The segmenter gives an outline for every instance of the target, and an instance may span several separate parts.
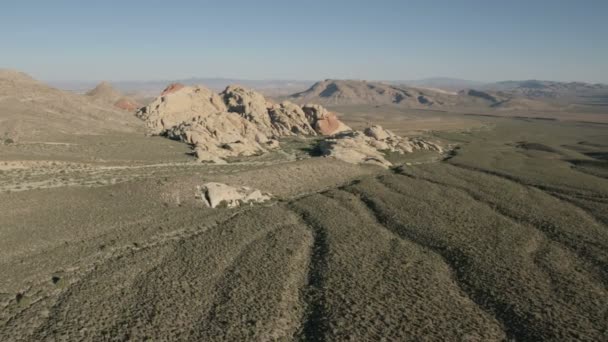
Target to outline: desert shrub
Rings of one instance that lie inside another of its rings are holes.
[[[13,144],[15,141],[11,138],[7,138],[4,140],[4,144]]]

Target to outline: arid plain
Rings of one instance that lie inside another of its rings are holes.
[[[200,150],[211,141],[199,128],[213,123],[199,118],[196,127],[174,125],[160,137],[144,134],[159,122],[114,105],[142,101],[116,94],[111,97],[75,94],[53,89],[16,72],[3,71],[0,98],[0,122],[3,138],[0,149],[0,341],[112,340],[289,341],[472,340],[608,340],[608,110],[601,103],[567,104],[483,92],[452,94],[430,90],[370,84],[318,82],[325,88],[270,100],[265,108],[273,119],[292,107],[276,105],[282,101],[321,103],[345,125],[361,132],[372,123],[409,139],[398,142],[427,147],[404,153],[379,148],[359,162],[330,148],[353,136],[331,139],[318,132],[334,124],[330,115],[315,119],[317,126],[292,126],[277,136],[278,148],[256,138],[264,152],[241,155],[254,145],[240,146],[250,137]],[[272,195],[269,201],[230,208],[205,206],[199,187],[210,182],[250,187]],[[229,101],[236,98],[227,91],[221,94],[229,113],[242,109]],[[295,107],[281,123],[281,130],[302,110]],[[308,127],[318,129],[310,134],[296,134]],[[189,99],[205,91],[192,88]]]

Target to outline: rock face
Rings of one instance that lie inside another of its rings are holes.
[[[350,131],[337,134],[329,139],[321,142],[319,147],[323,155],[328,156],[351,163],[360,164],[371,164],[381,166],[387,168],[393,165],[386,159],[381,151],[387,151],[401,153],[410,153],[416,150],[427,150],[443,152],[443,149],[437,144],[418,138],[407,138],[401,137],[388,130],[385,129],[380,126],[375,125],[365,129],[363,132],[359,131]]]
[[[261,94],[254,91],[237,86],[228,86],[220,95],[223,99],[227,107],[229,112],[239,113],[242,117],[255,124],[259,130],[270,136],[277,137],[293,135],[308,135],[325,134],[315,130],[311,124],[316,121],[310,121],[302,107],[287,101],[280,104],[274,104],[264,98]],[[320,107],[326,112],[324,108]]]
[[[210,182],[205,184],[199,188],[200,196],[206,206],[213,208],[224,205],[229,208],[237,207],[241,205],[265,202],[271,199],[271,195],[248,187],[234,187],[221,183]]]
[[[277,138],[295,135],[327,135],[351,129],[338,120],[336,116],[320,106],[310,105],[304,107],[288,102],[273,104],[257,92],[237,86],[228,86],[220,95],[204,87],[194,86],[170,85],[154,102],[136,112],[136,116],[145,121],[149,132],[156,135],[163,135],[192,144],[199,161],[221,163],[228,157],[247,156],[263,153],[279,146]]]
[[[183,122],[164,131],[164,134],[170,138],[183,141],[194,146],[194,151],[199,161],[204,162],[225,163],[225,158],[240,156],[249,156],[263,153],[277,146],[276,141],[270,138],[257,128],[255,124],[248,121],[236,113],[224,112],[217,112],[212,114],[202,115],[194,118],[187,122]]]
[[[309,135],[313,136],[319,134],[312,126],[301,106],[286,101],[279,104],[274,104],[268,108],[268,114],[272,123],[273,129],[273,133],[278,136],[301,135]]]
[[[227,108],[219,95],[204,87],[195,86],[193,87],[183,87],[169,91],[165,90],[161,96],[157,98],[147,106],[140,109],[135,115],[145,121],[150,133],[155,134],[162,134],[166,131],[185,122],[191,122],[195,118],[201,116],[202,117],[220,112],[227,112]]]
[[[246,89],[239,86],[230,85],[220,95],[227,107],[227,111],[237,113],[249,121],[253,123],[262,131],[268,134],[272,134],[272,123],[268,114],[268,108],[271,104],[267,102],[263,95],[252,90]]]

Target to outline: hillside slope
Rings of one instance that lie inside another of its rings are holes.
[[[110,132],[134,132],[142,130],[142,123],[133,116],[108,105],[85,96],[62,91],[48,86],[35,80],[26,74],[10,70],[0,70],[0,138],[26,141],[39,141],[45,139],[56,139],[63,135],[86,134],[100,134]]]

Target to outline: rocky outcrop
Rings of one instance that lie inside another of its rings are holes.
[[[272,123],[273,133],[278,136],[301,135],[309,135],[313,136],[318,134],[309,121],[302,107],[290,102],[286,101],[279,104],[274,104],[268,108],[268,114]]]
[[[319,105],[307,104],[302,107],[303,110],[309,122],[317,133],[323,135],[331,135],[342,132],[352,130],[352,129],[340,121],[335,114],[329,112],[323,107]]]
[[[417,137],[409,138],[399,136],[393,133],[392,131],[385,129],[378,125],[373,125],[367,128],[362,132],[369,138],[369,143],[376,148],[380,150],[386,150],[399,153],[410,153],[416,150],[428,150],[440,152],[443,152],[443,148],[439,145]]]
[[[337,134],[332,137],[321,142],[319,146],[320,150],[323,155],[331,157],[351,163],[360,164],[371,164],[381,166],[387,168],[393,165],[385,157],[384,152],[410,153],[416,150],[427,150],[436,151],[441,153],[443,150],[440,145],[426,141],[420,138],[407,138],[401,137],[377,125],[375,125],[365,129],[364,131],[350,131]]]
[[[372,164],[387,168],[392,165],[377,148],[373,147],[369,142],[369,138],[359,131],[352,131],[350,132],[344,132],[320,142],[319,147],[322,155],[330,157],[354,164]]]
[[[272,134],[272,123],[268,114],[268,109],[271,105],[271,103],[267,102],[263,95],[252,90],[243,88],[239,86],[234,86],[230,85],[220,95],[226,105],[228,111],[240,114],[244,118],[254,123],[261,130],[268,134]]]
[[[135,115],[145,121],[148,129],[151,134],[163,134],[168,130],[183,123],[190,123],[194,118],[201,117],[220,112],[227,112],[227,108],[220,96],[214,92],[206,88],[198,86],[191,87],[182,87],[178,89],[174,89],[157,98],[147,106],[140,109]]]
[[[217,94],[206,88],[198,86],[193,87],[177,85],[171,85],[154,101],[137,112],[136,116],[145,121],[150,134],[163,135],[192,144],[195,153],[200,161],[222,163],[231,157],[256,155],[278,147],[278,138],[286,136],[301,135],[333,134],[350,129],[324,108],[316,105],[299,106],[290,102],[275,104],[266,100],[260,93],[237,86],[229,86],[222,93]]]
[[[236,113],[224,112],[219,112],[211,114],[202,115],[167,129],[164,134],[170,138],[183,141],[192,145],[198,160],[202,162],[225,163],[225,158],[241,156],[250,156],[264,153],[278,146],[277,142],[266,135],[253,124]]]
[[[224,206],[231,208],[247,204],[259,203],[267,201],[271,199],[271,194],[263,193],[259,190],[246,187],[234,187],[221,183],[209,182],[198,188],[201,198],[207,207],[214,208]]]
[[[295,135],[316,135],[317,133],[313,128],[307,117],[301,107],[297,105],[287,101],[280,104],[275,104],[265,99],[261,94],[254,91],[237,86],[228,86],[220,95],[223,99],[228,109],[228,111],[238,113],[246,119],[254,123],[261,131],[270,136],[277,137]]]

